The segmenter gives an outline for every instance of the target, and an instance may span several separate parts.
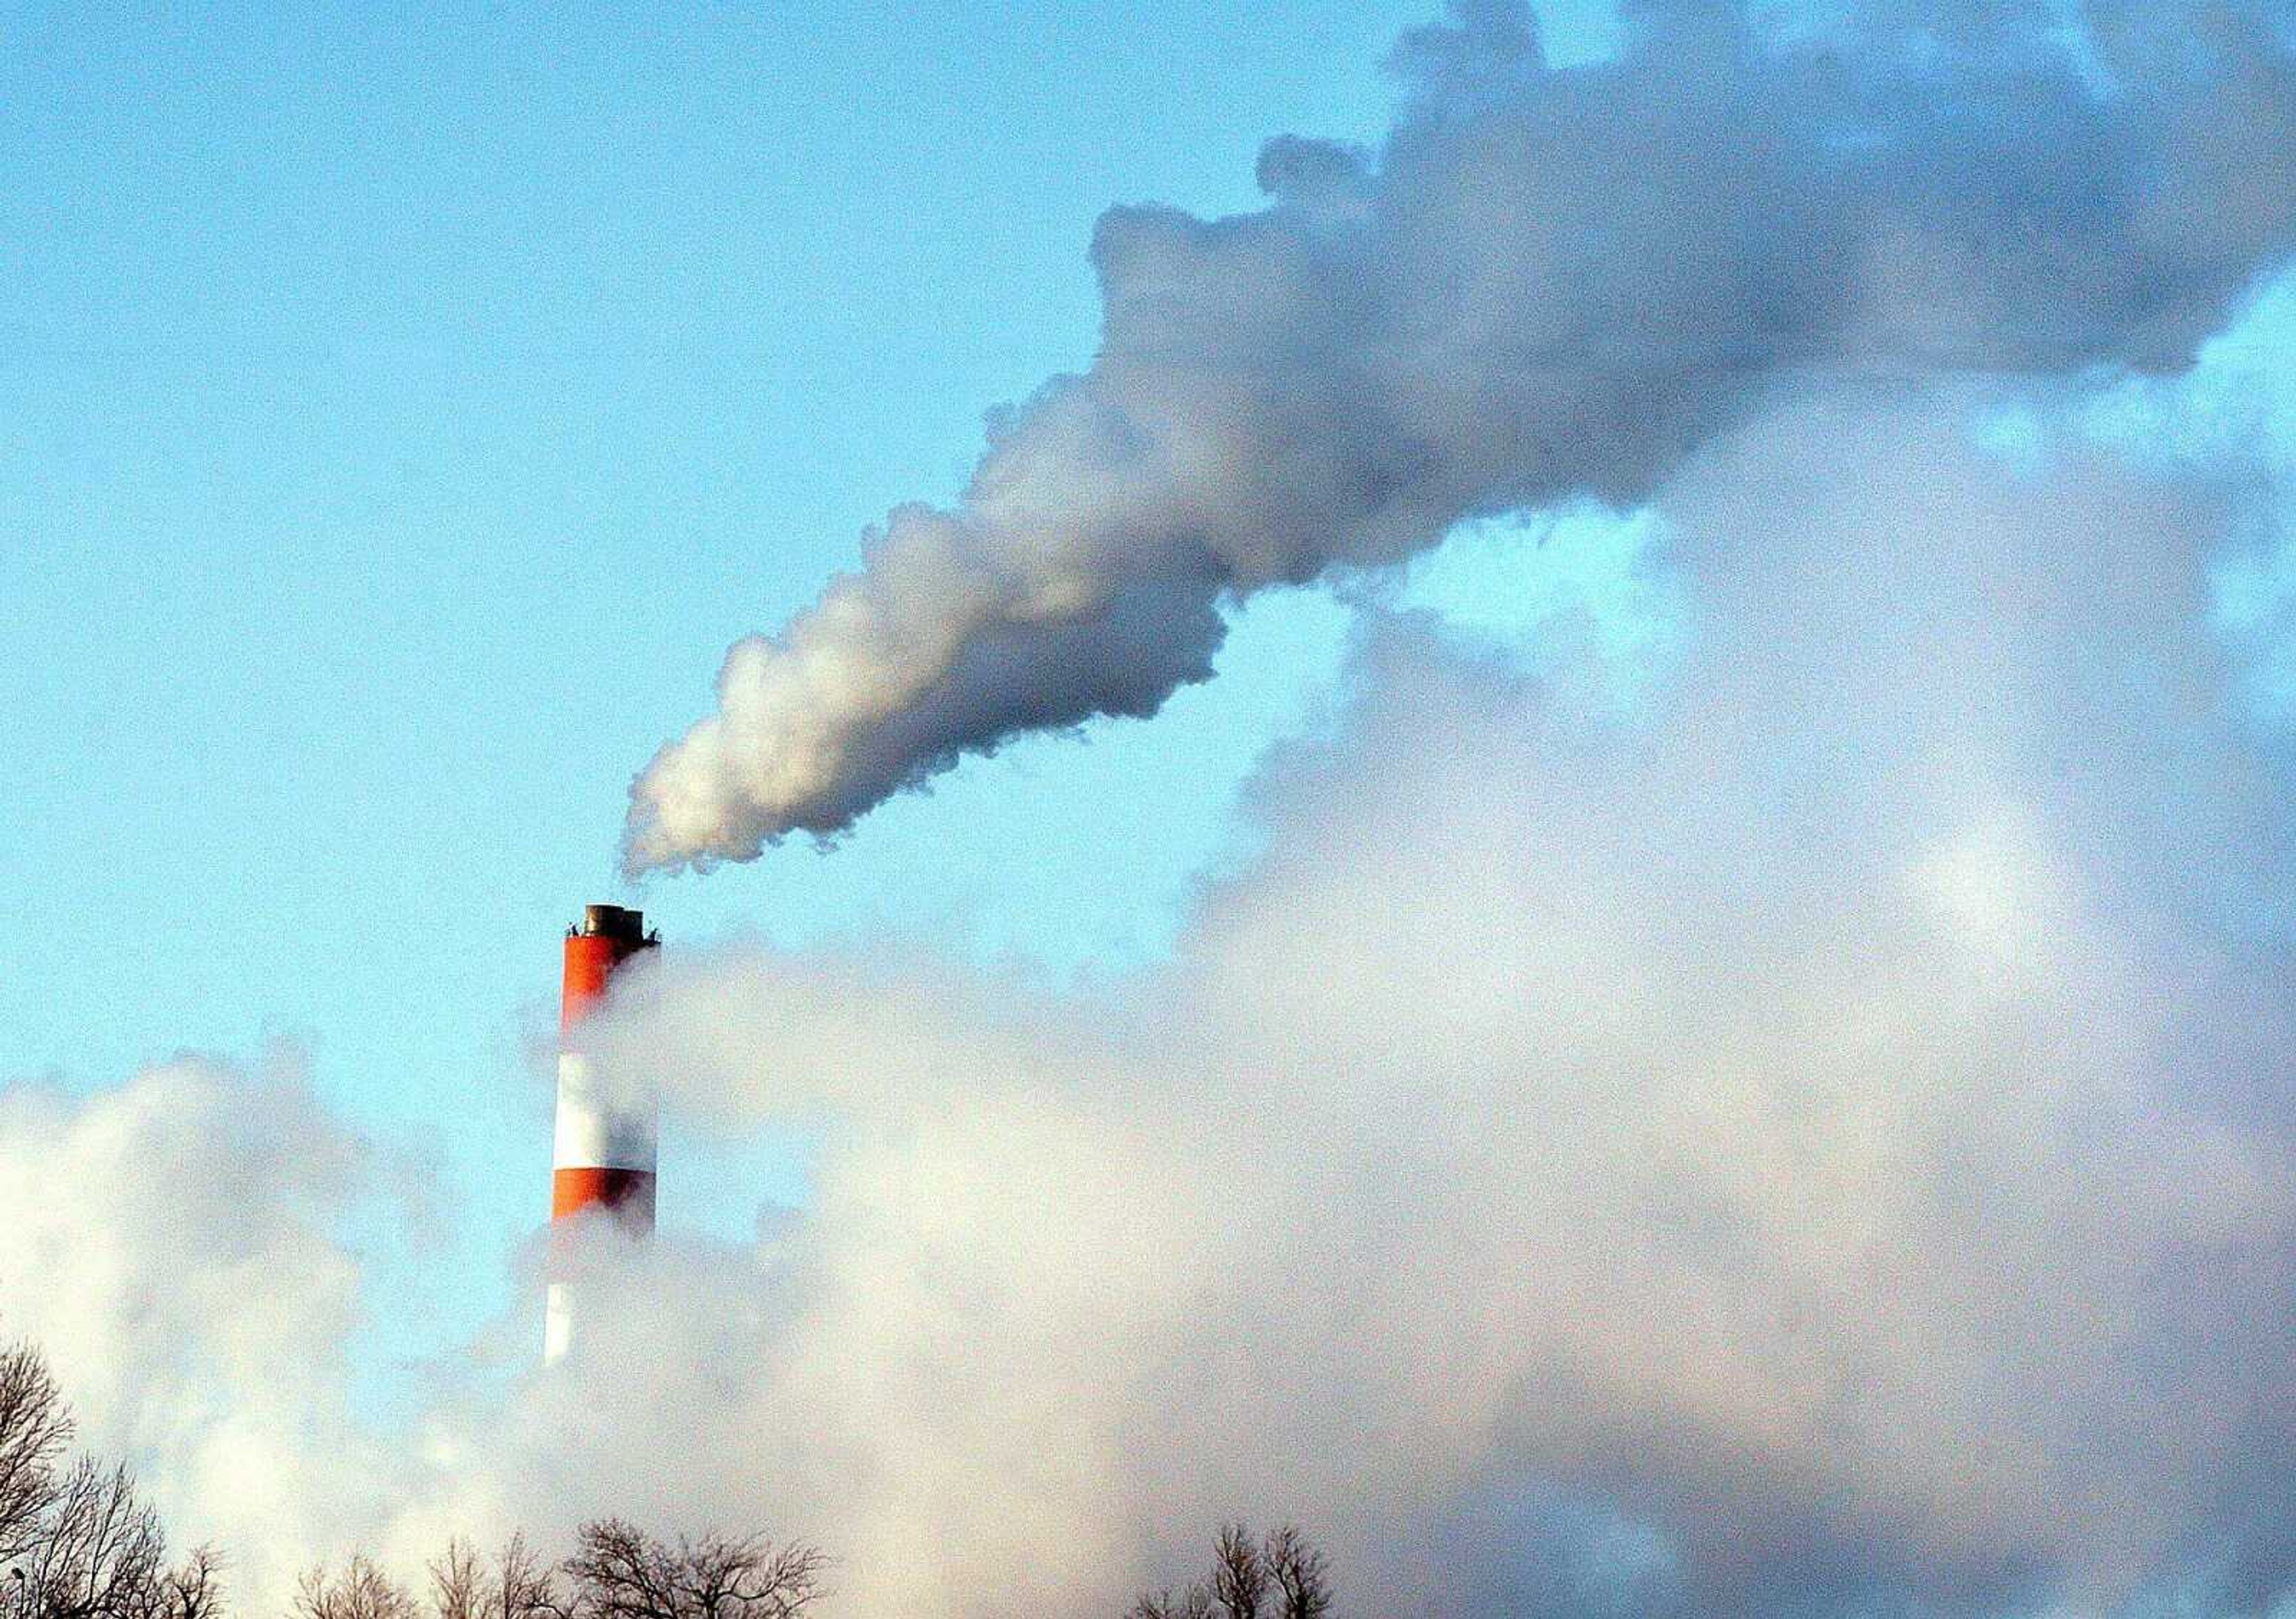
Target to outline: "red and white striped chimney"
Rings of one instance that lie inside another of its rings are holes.
[[[610,1220],[631,1235],[643,1237],[653,1229],[656,1203],[656,1121],[652,1101],[609,1091],[572,1036],[605,995],[610,978],[631,957],[659,944],[644,930],[642,912],[611,905],[592,904],[565,939],[552,1203],[554,1232],[563,1233],[568,1222],[586,1216]],[[563,1273],[562,1240],[554,1253],[545,1312],[545,1361],[561,1360],[573,1342],[579,1309],[579,1283]]]

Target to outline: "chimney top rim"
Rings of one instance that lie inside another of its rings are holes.
[[[581,936],[597,936],[633,942],[643,942],[645,937],[643,911],[605,902],[586,904],[578,931]]]

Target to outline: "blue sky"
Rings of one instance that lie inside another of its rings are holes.
[[[587,899],[631,896],[611,875],[627,782],[656,744],[697,715],[726,643],[800,606],[893,502],[952,494],[979,449],[980,413],[1090,357],[1098,311],[1084,246],[1109,202],[1158,198],[1204,213],[1251,206],[1253,152],[1272,132],[1376,136],[1390,105],[1379,58],[1423,4],[1018,5],[708,8],[583,22],[528,8],[217,8],[163,22],[76,7],[0,7],[0,684],[11,747],[0,874],[12,923],[0,951],[0,1073],[97,1088],[183,1048],[254,1060],[282,1042],[308,1055],[317,1089],[378,1140],[427,1163],[453,1222],[457,1287],[405,1351],[449,1341],[502,1300],[502,1254],[533,1227],[547,1176],[546,1094],[526,1055],[551,1011],[558,932]],[[756,865],[636,892],[672,939],[918,937],[1054,975],[1124,970],[1162,949],[1196,876],[1235,852],[1234,788],[1268,741],[1316,721],[1340,662],[1346,609],[1306,592],[1254,607],[1211,686],[1184,693],[1158,722],[1020,745],[872,818],[831,858],[791,847]],[[800,1195],[789,1153],[774,1146],[667,1181],[665,1219],[745,1229],[758,1196]],[[1598,51],[1611,23],[1592,6],[1552,17],[1558,53]],[[1471,558],[1448,588],[1487,599]]]

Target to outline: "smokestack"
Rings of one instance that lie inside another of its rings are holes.
[[[650,1100],[614,1094],[599,1083],[586,1054],[574,1048],[570,1036],[603,998],[613,974],[633,957],[659,944],[658,937],[645,934],[642,912],[608,904],[591,904],[564,941],[560,1057],[553,1174],[552,1217],[554,1233],[566,1229],[562,1223],[595,1212],[633,1236],[645,1236],[653,1229],[656,1205],[655,1113]],[[552,1255],[554,1274],[547,1289],[545,1362],[561,1360],[571,1344],[578,1314],[578,1284],[563,1274],[562,1248]]]

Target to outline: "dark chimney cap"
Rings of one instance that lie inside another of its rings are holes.
[[[636,944],[644,942],[644,918],[641,911],[611,904],[590,904],[586,907],[580,932],[586,936],[599,936]]]

